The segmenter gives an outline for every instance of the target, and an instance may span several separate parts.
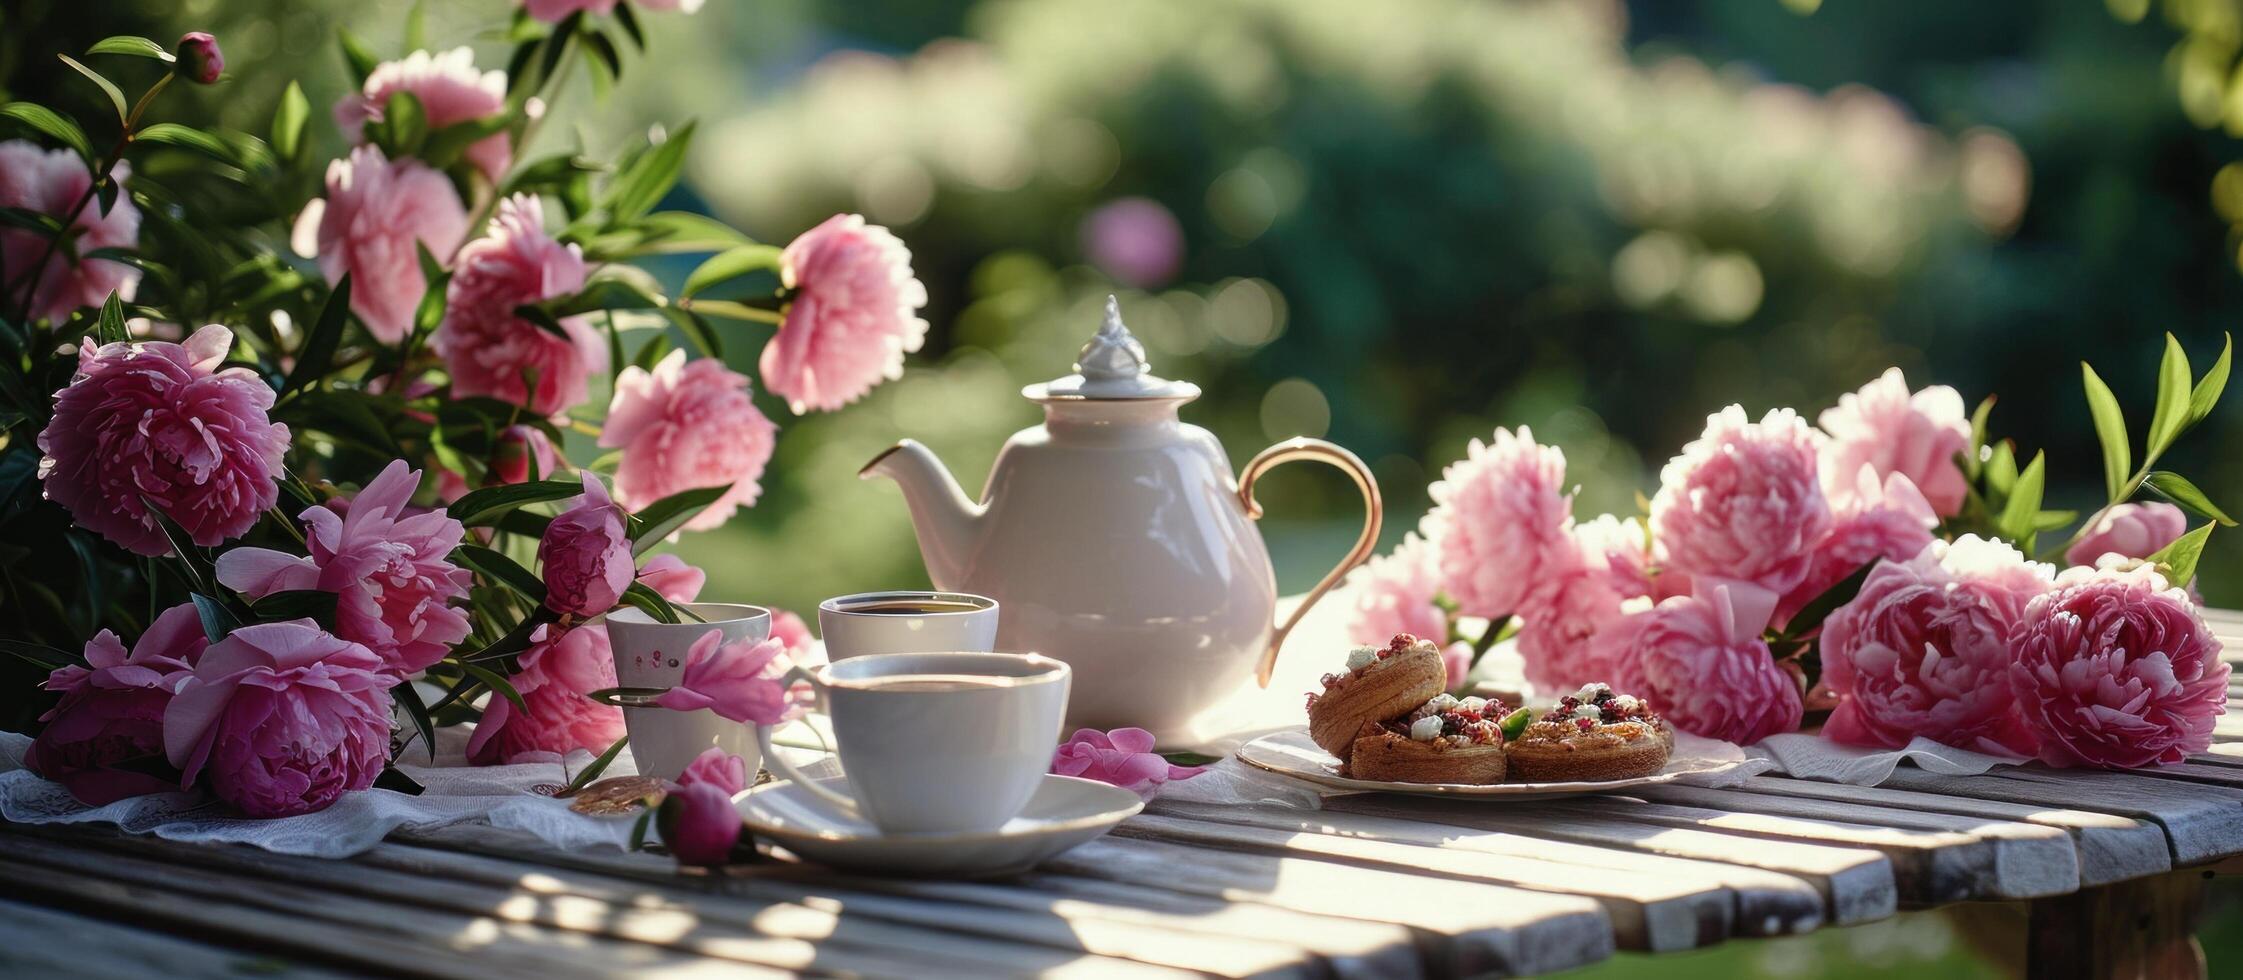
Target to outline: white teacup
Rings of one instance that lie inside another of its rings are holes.
[[[993,651],[1000,609],[994,599],[966,593],[931,591],[888,591],[852,594],[824,600],[819,607],[820,634],[830,661],[871,654],[937,652],[984,652]]]
[[[1019,814],[1049,770],[1069,696],[1072,672],[1065,663],[1033,654],[963,652],[864,655],[810,669],[791,667],[787,682],[809,682],[831,723],[849,792],[847,796],[804,776],[770,747],[771,726],[757,726],[756,734],[768,765],[842,811],[862,816],[888,834],[981,832],[995,830]]]
[[[721,632],[725,642],[760,641],[770,636],[771,612],[762,606],[725,603],[685,603],[678,606],[707,621],[663,624],[637,608],[622,608],[606,615],[606,624],[620,685],[627,688],[670,688],[681,681],[687,656],[692,644],[713,629]],[[707,708],[686,712],[651,706],[623,708],[631,750],[640,775],[673,780],[702,752],[713,745],[744,759],[751,774],[761,764],[757,740],[748,725],[723,718]]]

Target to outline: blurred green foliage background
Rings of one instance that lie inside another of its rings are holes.
[[[2051,455],[2051,506],[2090,508],[2100,501],[2099,465],[2076,362],[2092,359],[2142,430],[2164,330],[2207,365],[2243,304],[2235,223],[2243,220],[2243,86],[2234,71],[2243,20],[2232,0],[2023,0],[1962,4],[1731,0],[1655,3],[1275,0],[714,0],[695,17],[646,16],[651,50],[610,93],[582,83],[528,154],[613,146],[645,125],[702,121],[686,185],[666,206],[705,209],[778,242],[838,210],[860,211],[905,238],[930,294],[930,341],[903,380],[836,414],[787,420],[759,507],[679,548],[711,573],[711,594],[807,609],[826,594],[923,582],[898,493],[854,478],[856,467],[900,436],[926,441],[975,489],[1006,434],[1037,420],[1018,387],[1064,372],[1110,290],[1166,375],[1197,381],[1209,394],[1185,415],[1221,436],[1236,461],[1287,435],[1326,435],[1370,459],[1388,494],[1390,543],[1424,510],[1424,485],[1477,434],[1519,423],[1566,450],[1582,513],[1632,512],[1664,461],[1725,403],[1819,411],[1890,364],[1976,399],[1999,392],[1994,432]],[[346,25],[387,53],[400,46],[409,0],[16,0],[0,13],[0,89],[89,111],[98,97],[51,61],[110,33],[216,32],[237,80],[169,103],[173,114],[258,131],[290,78],[324,108],[345,88],[332,31]],[[1269,540],[1288,591],[1313,583],[1354,532],[1353,494],[1329,474],[1280,472],[1268,484]],[[2168,459],[2231,511],[2243,505],[2243,408],[2232,400]],[[430,3],[430,36],[470,41],[495,64],[507,0]],[[1718,972],[1863,961],[1862,940],[1835,933],[1711,967]],[[2212,603],[2243,605],[2243,535],[2214,535],[2200,587]],[[1933,960],[1888,960],[1941,975],[1979,975],[1962,946],[1945,940]],[[750,372],[760,338],[743,338],[733,366]],[[691,258],[655,271],[682,279]]]

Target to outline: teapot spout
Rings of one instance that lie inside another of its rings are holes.
[[[917,441],[906,438],[865,464],[859,471],[860,480],[886,476],[899,486],[905,497],[925,565],[933,584],[939,589],[958,589],[979,535],[979,522],[986,508],[969,500],[955,478],[933,453]]]

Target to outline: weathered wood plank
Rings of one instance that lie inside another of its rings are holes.
[[[1750,813],[1875,825],[1881,827],[1955,833],[1989,842],[1993,858],[1986,878],[1975,883],[1973,898],[2027,899],[2076,891],[2080,886],[2078,855],[2070,835],[2061,829],[2032,824],[1878,806],[1863,800],[1841,802],[1768,795],[1730,789],[1672,786],[1647,787],[1640,795],[1647,800]]]
[[[1809,882],[1821,893],[1832,924],[1852,924],[1887,917],[1896,911],[1897,899],[1892,865],[1882,853],[1868,848],[1745,838],[1733,834],[1639,823],[1603,815],[1580,813],[1549,815],[1536,806],[1491,806],[1476,802],[1361,794],[1330,798],[1324,812],[1351,812],[1481,830],[1509,832],[1542,840],[1559,840],[1774,871]],[[2162,856],[2163,838],[2160,833],[2155,841]]]
[[[1266,807],[1172,803],[1155,805],[1156,815],[1295,832],[1479,853],[1508,860],[1508,866],[1552,864],[1576,869],[1551,889],[1577,894],[1593,893],[1577,887],[1584,874],[1610,879],[1623,890],[1639,875],[1694,890],[1725,892],[1732,896],[1732,933],[1751,937],[1809,932],[1826,921],[1824,898],[1813,885],[1799,878],[1754,868],[1487,831],[1475,831],[1412,820],[1323,811],[1313,813]]]
[[[1902,790],[1763,776],[1752,778],[1739,787],[1752,793],[1875,805],[1880,807],[2039,824],[2063,829],[2074,836],[2082,885],[2094,886],[2160,873],[2173,867],[2164,831],[2156,824],[2113,814],[2002,802]]]
[[[216,947],[137,927],[137,919],[98,919],[0,898],[0,975],[18,977],[114,978],[132,980],[150,976],[243,977],[276,977],[318,980],[343,977],[340,973],[277,956]]]
[[[656,968],[690,976],[715,975],[743,965],[701,960],[654,946],[608,943],[480,916],[464,916],[358,901],[278,884],[240,879],[77,847],[67,842],[0,834],[0,878],[12,882],[12,897],[143,924],[152,928],[315,961],[358,972],[431,977],[576,977]]]
[[[2129,771],[2136,775],[2184,783],[2200,783],[2243,791],[2243,766],[2212,764],[2189,761],[2177,764]]]
[[[1713,830],[1759,838],[1866,847],[1880,851],[1891,861],[1897,893],[1903,903],[1925,905],[1964,900],[1983,894],[1983,884],[1993,879],[1994,854],[1991,842],[1952,832],[1912,830],[1833,821],[1758,814],[1649,802],[1617,795],[1541,802],[1537,805],[1555,815],[1596,814],[1655,825]]]
[[[244,847],[195,847],[149,839],[115,836],[72,837],[55,843],[97,848],[107,856],[159,866],[174,874],[237,875],[242,888],[280,886],[354,908],[402,908],[416,914],[478,915],[509,926],[525,926],[624,948],[639,948],[773,969],[887,973],[898,971],[963,976],[1019,971],[1060,974],[1159,975],[1171,973],[1126,962],[1006,941],[991,942],[938,929],[914,928],[786,902],[723,902],[708,895],[691,904],[661,901],[662,895],[642,889],[618,903],[537,887],[553,877],[553,872],[518,864],[496,884],[395,871],[361,864],[275,854]],[[706,914],[719,903],[729,915]],[[360,915],[392,914],[367,910]]]
[[[1581,868],[1521,856],[1499,857],[1483,853],[1445,850],[1291,830],[1140,815],[1114,830],[1117,836],[1177,843],[1203,849],[1227,848],[1341,861],[1416,875],[1423,881],[1432,876],[1513,886],[1537,892],[1586,896],[1604,903],[1621,948],[1671,952],[1716,943],[1728,937],[1736,898],[1722,886],[1614,869],[1585,874]]]
[[[1594,900],[1376,870],[1317,860],[1244,851],[1211,849],[1108,836],[1087,843],[1047,861],[1044,871],[1162,888],[1238,902],[1257,902],[1307,912],[1399,924],[1419,931],[1432,975],[1483,974],[1520,975],[1553,972],[1607,959],[1615,949],[1613,930],[1602,905]]]
[[[2199,978],[2207,975],[2202,951],[2192,936],[2203,899],[2203,874],[2193,871],[2179,871],[2156,877],[2086,890],[2077,894],[2030,904],[2026,973],[2037,980],[2102,980],[2106,978]]]
[[[1953,796],[2112,813],[2149,820],[2164,829],[2172,862],[2180,866],[2212,861],[2243,852],[2243,793],[2209,786],[2179,784],[2129,774],[2006,768],[1982,775],[1966,777],[1945,776],[1901,766],[1887,782],[1886,786]]]
[[[1422,966],[1415,933],[1398,925],[1307,913],[1251,903],[1236,903],[1157,888],[1038,873],[989,882],[865,878],[812,868],[816,883],[835,888],[900,895],[940,902],[970,902],[999,907],[1049,912],[1072,922],[1080,920],[1119,922],[1218,937],[1278,937],[1321,956],[1337,976],[1398,977],[1421,976]],[[411,844],[386,845],[374,853],[389,854],[393,847],[499,857],[543,866],[674,887],[682,881],[669,858],[601,849],[562,851],[529,834],[496,828],[462,826],[431,834],[400,835],[413,839]],[[765,873],[783,874],[776,866]]]

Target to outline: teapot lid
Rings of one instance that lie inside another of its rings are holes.
[[[1051,381],[1025,386],[1022,394],[1033,400],[1052,400],[1192,399],[1200,395],[1200,388],[1189,382],[1167,380],[1153,375],[1143,346],[1123,324],[1117,298],[1108,296],[1103,323],[1078,354],[1074,373]]]

